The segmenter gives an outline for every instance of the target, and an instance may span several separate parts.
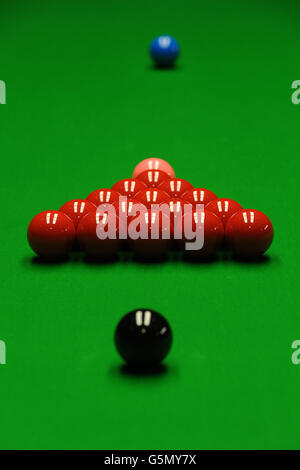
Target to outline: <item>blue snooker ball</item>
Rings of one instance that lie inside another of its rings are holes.
[[[150,54],[152,58],[157,65],[161,67],[171,67],[175,62],[179,54],[179,46],[176,40],[170,36],[166,35],[162,35],[164,36],[159,36],[153,40],[150,46]]]

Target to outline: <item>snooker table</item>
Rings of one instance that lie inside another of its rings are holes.
[[[13,2],[5,0],[1,3],[1,78],[6,84],[6,103],[0,106],[1,158],[1,283],[0,339],[6,346],[6,364],[0,364],[0,449],[300,449],[299,406],[300,366],[292,363],[292,342],[300,338],[299,269],[300,265],[299,236],[299,131],[300,107],[291,103],[291,83],[299,78],[300,8],[295,2],[215,0],[211,1],[101,1],[65,0]],[[73,255],[68,262],[47,264],[34,255],[27,243],[26,231],[31,218],[42,210],[57,209],[69,199],[86,197],[93,189],[112,186],[116,181],[131,176],[134,165],[148,156],[160,156],[170,162],[179,177],[241,203],[243,207],[255,208],[267,213],[274,226],[274,243],[260,262],[239,262],[221,254],[215,263],[187,263],[174,257],[163,263],[140,263],[124,256],[116,263],[88,263]],[[138,307],[152,308],[165,315],[172,327],[175,341],[161,374],[127,374],[113,344],[114,328],[123,314]],[[147,51],[151,40],[159,34],[172,34],[182,47],[176,68],[161,71],[153,67]]]

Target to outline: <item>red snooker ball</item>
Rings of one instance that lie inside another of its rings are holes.
[[[67,215],[62,212],[53,210],[44,211],[36,215],[31,221],[28,227],[27,236],[29,244],[34,252],[38,255],[45,258],[52,259],[60,258],[66,256],[72,248],[75,237],[75,227],[73,222]]]
[[[154,157],[150,158],[148,158],[140,162],[135,168],[133,172],[133,178],[135,178],[143,172],[149,170],[160,170],[164,172],[170,176],[170,178],[174,178],[175,176],[174,170],[168,162],[160,158]]]
[[[193,189],[193,185],[187,181],[183,179],[177,178],[172,178],[162,182],[159,186],[159,190],[160,189],[166,192],[170,197],[177,198],[181,198],[183,194],[189,190]]]
[[[235,213],[244,208],[237,202],[231,199],[225,198],[220,198],[214,200],[210,202],[205,206],[205,210],[211,211],[215,214],[222,220],[224,227],[231,216]]]
[[[124,179],[117,182],[112,186],[112,189],[122,195],[125,196],[132,198],[133,197],[140,191],[147,187],[145,183],[141,181],[130,178],[128,179]]]
[[[186,256],[192,259],[199,259],[199,260],[208,258],[214,255],[220,247],[224,238],[224,229],[221,220],[214,213],[207,211],[194,210],[185,214],[182,219],[175,227],[175,238],[177,238],[182,229],[182,238],[178,240],[179,248],[184,252]],[[198,248],[194,244],[195,249],[191,249],[186,246],[186,243],[195,243],[197,236],[204,244]]]
[[[171,238],[174,230],[170,218],[159,210],[149,210],[142,213],[132,219],[128,228],[128,237],[129,245],[138,258],[145,259],[158,259],[164,256],[167,252],[171,245]]]
[[[169,195],[165,192],[159,189],[155,188],[145,188],[139,192],[135,195],[135,199],[136,199],[145,206],[150,210],[152,205],[159,205],[162,203],[166,202],[170,199]]]
[[[273,240],[273,227],[271,222],[265,214],[257,210],[251,209],[244,209],[233,214],[226,224],[225,235],[225,239],[228,245],[232,250],[235,255],[243,257],[256,257],[261,255],[267,251]]]
[[[189,190],[182,195],[182,199],[183,199],[192,204],[195,206],[197,204],[203,204],[205,205],[211,201],[218,198],[217,197],[212,191],[204,188],[195,188]]]
[[[140,207],[141,209],[141,202],[138,200],[134,198],[130,198],[124,197],[124,201],[121,197],[118,203],[115,203],[114,205],[116,212],[119,217],[124,223],[127,218],[127,225],[131,220],[131,219],[137,215],[136,212]]]
[[[147,170],[138,175],[136,179],[143,182],[149,187],[157,187],[164,181],[171,178],[170,177],[167,173],[166,173],[160,170]]]
[[[81,199],[75,199],[65,203],[59,210],[69,216],[72,220],[76,228],[78,224],[80,219],[89,212],[96,212],[97,208],[96,205],[91,202],[87,200]]]
[[[175,226],[178,220],[180,220],[183,216],[185,212],[193,210],[193,206],[185,201],[179,198],[170,198],[169,200],[161,204],[160,207],[170,218],[173,225]]]
[[[119,217],[121,222],[126,230],[127,230],[130,222],[133,218],[139,214],[141,210],[146,211],[146,209],[137,199],[125,197],[121,196],[118,203],[115,203],[114,205],[116,212]],[[128,251],[129,247],[128,241],[126,238],[122,245],[122,250]]]
[[[113,189],[101,188],[103,189],[98,189],[94,191],[87,196],[86,200],[91,202],[97,206],[104,204],[112,204],[117,201],[118,201],[120,194],[116,191],[111,190]]]
[[[95,258],[110,258],[116,255],[121,247],[122,241],[120,238],[121,223],[119,217],[111,211],[105,213],[91,212],[85,215],[79,222],[77,229],[77,237],[78,243],[88,257]],[[101,235],[107,234],[105,238],[100,238]]]

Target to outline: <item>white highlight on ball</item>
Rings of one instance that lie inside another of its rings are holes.
[[[168,36],[160,36],[158,39],[159,46],[163,48],[168,48],[170,46],[171,42],[171,38]]]

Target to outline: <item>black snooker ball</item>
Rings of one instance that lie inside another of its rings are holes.
[[[126,314],[118,323],[115,333],[115,344],[118,351],[121,356],[127,363],[130,367],[155,367],[165,358],[169,351],[172,343],[172,334],[170,326],[168,322],[162,315],[155,311],[150,309],[136,309]]]

